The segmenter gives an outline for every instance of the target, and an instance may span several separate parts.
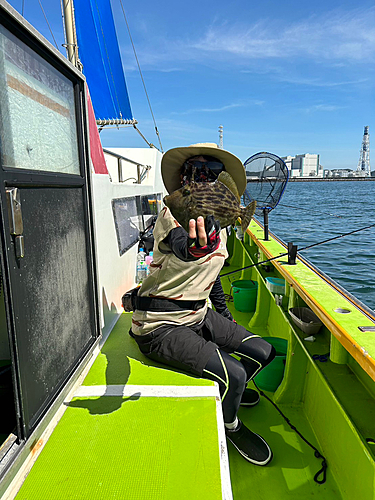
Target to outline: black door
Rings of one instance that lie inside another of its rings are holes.
[[[0,81],[1,145],[0,194],[2,250],[2,270],[7,311],[11,362],[13,370],[20,437],[24,438],[29,435],[98,335],[98,327],[90,197],[84,113],[84,83],[81,77],[41,42],[27,33],[10,18],[5,17],[0,33]]]

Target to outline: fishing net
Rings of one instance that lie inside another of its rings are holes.
[[[268,212],[277,206],[285,189],[289,176],[288,168],[282,159],[271,153],[262,152],[254,155],[247,159],[244,164],[247,178],[247,185],[243,197],[246,205],[253,200],[257,201],[256,215],[260,215],[266,211]]]

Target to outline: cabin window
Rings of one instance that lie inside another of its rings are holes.
[[[159,213],[162,203],[162,194],[153,194],[149,195],[141,196],[141,211],[143,219],[144,230],[148,228],[152,222],[153,217]]]
[[[119,251],[120,255],[122,255],[140,240],[140,234],[147,229],[150,225],[154,216],[160,212],[162,201],[162,193],[157,194],[147,195],[133,197],[121,198],[112,200],[112,206],[116,231]]]
[[[2,26],[0,26],[0,73],[2,81],[0,95],[0,117],[2,125],[0,129],[2,164],[3,169],[14,168],[61,173],[80,174],[77,137],[74,91],[73,83],[46,61]]]

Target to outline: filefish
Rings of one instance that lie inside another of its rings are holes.
[[[244,232],[249,225],[254,214],[256,206],[256,200],[249,203],[245,208],[240,205],[240,196],[235,182],[229,173],[224,171],[220,173],[217,179],[213,182],[191,182],[163,198],[164,204],[170,209],[172,214],[185,230],[189,231],[189,220],[201,216],[205,217],[211,215],[220,222],[222,228],[226,227],[235,223],[240,216],[241,220],[241,226]]]

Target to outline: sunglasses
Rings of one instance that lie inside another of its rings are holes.
[[[210,173],[214,174],[215,178],[223,171],[226,170],[224,166],[221,162],[217,161],[204,161],[196,160],[192,159],[187,161],[184,163],[185,171],[189,171],[189,169],[192,173],[195,169],[195,175],[200,174],[203,172],[209,175]]]

